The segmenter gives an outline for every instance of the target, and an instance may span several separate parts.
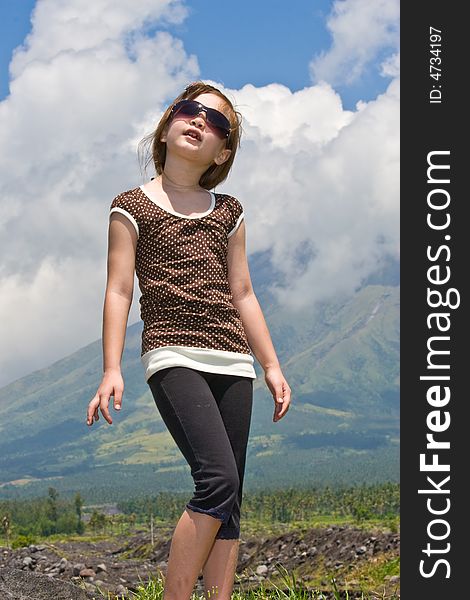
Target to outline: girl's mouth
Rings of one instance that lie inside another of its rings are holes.
[[[189,129],[183,134],[187,137],[189,137],[198,141],[201,141],[201,135],[199,131],[195,129]]]

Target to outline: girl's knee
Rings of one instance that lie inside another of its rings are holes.
[[[237,495],[239,490],[240,484],[240,479],[237,471],[232,471],[227,472],[224,476],[224,487],[230,495]]]
[[[227,472],[202,478],[196,486],[196,492],[193,498],[186,506],[189,508],[198,512],[203,512],[224,521],[228,519],[232,511],[238,500],[240,481],[237,471],[226,470]]]

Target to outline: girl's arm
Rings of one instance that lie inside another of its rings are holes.
[[[103,346],[103,372],[114,370],[120,371],[129,311],[132,303],[134,283],[135,257],[137,242],[137,235],[135,229],[124,215],[117,213],[111,213],[110,220],[108,242],[107,280],[103,313],[103,330],[102,334]]]
[[[103,347],[103,377],[102,382],[95,396],[89,404],[87,415],[87,425],[93,425],[93,418],[99,420],[98,407],[108,423],[112,424],[112,419],[108,407],[110,396],[114,396],[114,408],[120,410],[124,388],[124,383],[121,373],[121,363],[129,312],[132,303],[134,283],[135,257],[137,242],[137,234],[133,226],[126,217],[118,212],[113,212],[110,217],[108,241],[107,281],[103,311],[102,343]]]
[[[291,390],[282,372],[263,313],[253,289],[246,254],[246,233],[244,220],[242,220],[236,232],[230,236],[228,243],[228,252],[227,256],[229,281],[232,294],[232,302],[239,311],[250,348],[265,372],[265,380],[276,404],[273,421],[277,421],[284,416],[290,406]]]

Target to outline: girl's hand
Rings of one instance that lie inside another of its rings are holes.
[[[273,422],[276,422],[282,418],[286,413],[288,411],[291,399],[291,390],[286,380],[281,371],[280,367],[270,367],[265,370],[265,381],[273,396],[275,404],[273,418]]]
[[[98,422],[99,418],[98,408],[100,408],[103,416],[110,425],[113,422],[108,408],[110,396],[114,396],[114,410],[120,410],[122,402],[122,397],[124,389],[124,382],[120,370],[107,371],[103,376],[102,382],[95,395],[88,405],[87,416],[87,425],[91,426],[93,423],[93,419]]]

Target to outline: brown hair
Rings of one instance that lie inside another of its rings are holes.
[[[227,178],[235,158],[236,150],[240,146],[241,130],[241,115],[234,107],[231,101],[218,89],[201,81],[197,81],[188,85],[185,89],[166,109],[156,129],[140,141],[138,147],[138,153],[142,164],[145,159],[144,170],[152,161],[159,176],[163,173],[166,157],[166,143],[159,140],[165,128],[170,121],[170,113],[173,106],[182,99],[193,99],[204,93],[212,93],[218,95],[230,109],[228,117],[231,125],[230,134],[226,141],[226,148],[231,150],[230,158],[221,165],[213,164],[203,173],[198,184],[205,189],[210,190]]]

